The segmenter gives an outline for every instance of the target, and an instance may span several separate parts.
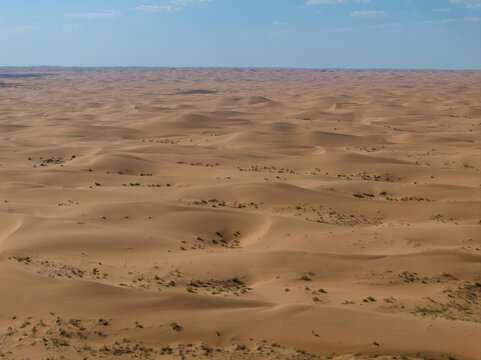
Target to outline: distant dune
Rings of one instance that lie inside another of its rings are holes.
[[[0,81],[0,359],[314,359],[318,358],[349,359],[481,359],[481,100],[479,96],[481,72],[312,70],[184,69],[90,69],[1,68]]]

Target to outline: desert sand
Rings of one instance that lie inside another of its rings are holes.
[[[157,359],[182,358],[249,359],[380,358],[481,359],[481,208],[480,177],[481,71],[393,71],[218,69],[72,69],[46,68],[0,68],[0,359]]]

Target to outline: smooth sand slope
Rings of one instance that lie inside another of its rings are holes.
[[[200,69],[105,69],[5,68],[0,70],[0,359],[115,359],[146,358],[284,359],[396,357],[446,359],[481,359],[481,217],[480,174],[481,72]]]

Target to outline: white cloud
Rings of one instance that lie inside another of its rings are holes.
[[[201,3],[207,3],[213,0],[170,0],[168,5],[140,5],[135,8],[140,11],[151,12],[170,12],[179,11],[185,6],[190,4]]]
[[[379,30],[383,32],[397,32],[401,30],[401,29],[405,27],[405,25],[400,23],[392,23],[388,24],[384,24],[372,25],[368,27],[370,28]]]
[[[66,31],[80,31],[82,29],[82,25],[78,23],[74,23],[72,24],[68,24],[63,26],[63,29]]]
[[[179,7],[175,7],[171,5],[141,5],[136,7],[136,9],[140,11],[151,12],[159,12],[163,11],[167,12],[178,11],[181,9]]]
[[[338,4],[350,2],[361,3],[370,3],[371,0],[307,0],[307,5],[329,4]]]
[[[274,23],[274,25],[285,25],[286,23],[281,21],[275,20]]]
[[[445,24],[452,23],[456,22],[456,19],[444,19],[437,21],[433,21],[429,20],[427,21],[423,21],[419,22],[419,24],[434,25],[440,25]]]
[[[193,3],[206,3],[211,1],[213,0],[170,0],[170,3],[174,5],[181,6],[188,5],[186,4]]]
[[[465,5],[468,8],[481,8],[481,0],[450,0],[450,3],[453,4]]]
[[[64,16],[72,18],[95,19],[101,19],[114,18],[119,16],[119,14],[115,11],[106,11],[102,12],[97,12],[81,13],[77,13],[67,14]]]
[[[367,18],[386,17],[387,15],[387,13],[383,11],[377,10],[370,10],[366,11],[355,11],[350,14],[351,17]]]
[[[22,26],[11,27],[5,30],[8,32],[13,33],[20,33],[33,32],[38,30],[40,28],[36,25],[20,25]]]
[[[441,8],[439,9],[434,9],[431,11],[436,12],[449,12],[452,10],[449,8]]]
[[[434,21],[430,20],[426,21],[418,22],[418,24],[437,25],[441,25],[446,24],[464,22],[481,22],[481,18],[479,17],[465,17],[467,18],[459,19],[451,19],[453,18],[447,19],[443,19],[438,21]]]

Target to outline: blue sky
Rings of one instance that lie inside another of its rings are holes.
[[[61,66],[160,66],[255,67],[345,68],[422,68],[445,69],[481,69],[481,0],[80,0],[0,0],[0,66],[56,65]]]

